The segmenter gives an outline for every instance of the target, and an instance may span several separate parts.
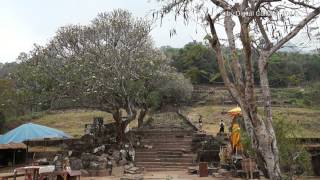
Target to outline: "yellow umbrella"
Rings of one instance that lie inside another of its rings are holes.
[[[241,108],[239,107],[235,107],[237,108],[234,108],[228,111],[228,115],[229,114],[233,116],[237,115],[241,113]]]
[[[235,107],[237,108],[234,108],[228,111],[228,113],[241,113],[241,108],[239,107]]]

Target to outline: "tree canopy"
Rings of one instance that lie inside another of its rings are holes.
[[[197,84],[206,84],[214,82],[222,81],[219,74],[217,65],[215,59],[215,55],[208,45],[203,44],[198,42],[191,42],[187,44],[182,48],[176,49],[168,47],[163,48],[164,52],[172,59],[172,65],[180,72],[184,73],[185,76],[191,79],[192,83]]]
[[[138,18],[134,18],[128,11],[122,10],[116,10],[110,13],[100,13],[88,26],[72,25],[60,28],[49,44],[44,47],[36,46],[33,51],[28,54],[22,53],[19,58],[20,62],[17,72],[13,75],[18,87],[21,91],[30,92],[35,104],[48,108],[53,104],[68,99],[71,107],[78,107],[93,108],[111,113],[121,133],[129,122],[135,119],[139,112],[143,114],[158,101],[175,102],[188,99],[191,96],[192,86],[189,81],[170,66],[168,58],[159,50],[154,47],[150,36],[151,26],[150,22]]]

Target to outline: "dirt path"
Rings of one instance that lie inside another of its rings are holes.
[[[236,180],[239,178],[229,178],[225,177],[221,178],[205,177],[201,177],[201,178],[196,175],[189,175],[184,171],[172,171],[168,172],[148,172],[144,174],[144,179],[147,180]],[[85,180],[117,180],[120,178],[118,177],[83,177],[80,179]]]

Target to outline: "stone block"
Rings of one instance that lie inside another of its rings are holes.
[[[118,166],[120,167],[113,167],[112,170],[112,176],[120,177],[124,175],[124,167],[122,166]]]

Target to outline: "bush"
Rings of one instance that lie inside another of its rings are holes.
[[[320,83],[318,82],[316,83],[314,83],[306,87],[304,94],[304,102],[308,105],[314,106],[318,106],[320,103]]]
[[[277,140],[277,144],[279,149],[280,157],[280,163],[283,173],[288,177],[286,178],[292,179],[293,175],[303,175],[310,174],[311,164],[310,154],[307,151],[299,142],[297,139],[295,132],[297,132],[300,127],[293,123],[288,123],[285,121],[285,117],[281,116],[274,116],[274,127],[276,134]]]
[[[295,133],[299,127],[295,124],[291,123],[287,123],[284,116],[275,116],[273,125],[275,130],[279,152],[281,169],[285,179],[292,179],[294,175],[308,175],[312,174],[311,169],[311,159],[310,155],[305,148],[303,148],[297,139]],[[245,131],[241,132],[242,143],[246,154],[254,158],[255,154],[252,148],[250,138]]]

